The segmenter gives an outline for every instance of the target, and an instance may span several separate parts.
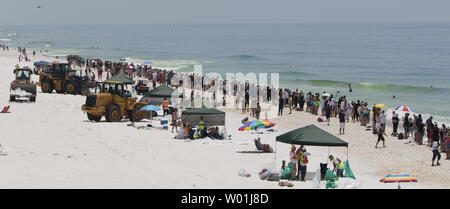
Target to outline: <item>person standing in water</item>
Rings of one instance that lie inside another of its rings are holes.
[[[352,88],[350,83],[348,84],[349,92],[352,93]]]

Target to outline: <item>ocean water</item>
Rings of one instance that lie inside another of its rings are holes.
[[[263,73],[280,72],[280,86],[306,91],[319,92],[325,91],[332,94],[345,95],[352,100],[360,99],[372,103],[384,103],[389,109],[403,104],[411,107],[414,112],[434,116],[439,121],[450,123],[450,42],[450,24],[443,23],[347,24],[232,24],[210,25],[206,24],[192,25],[87,25],[65,26],[0,26],[0,42],[13,46],[18,45],[39,50],[48,50],[47,56],[61,56],[69,54],[77,54],[84,57],[100,58],[114,60],[125,57],[135,61],[152,60],[156,66],[183,71],[192,71],[195,64],[203,64],[203,72],[259,72]],[[348,82],[353,87],[353,93],[348,92]]]

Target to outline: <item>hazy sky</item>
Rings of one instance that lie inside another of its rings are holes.
[[[10,25],[23,24],[128,24],[144,24],[217,23],[291,23],[314,22],[450,22],[450,0],[314,0],[0,0],[0,24]],[[40,5],[41,9],[36,8]]]

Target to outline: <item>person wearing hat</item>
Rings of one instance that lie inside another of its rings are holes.
[[[338,158],[336,158],[331,155],[330,154],[329,158],[332,163],[333,163],[334,169],[333,171],[336,170],[336,175],[339,177],[343,177],[344,171],[344,165],[340,159]]]
[[[299,154],[300,153],[298,161],[299,161],[299,169],[298,171],[300,180],[303,181],[305,181],[306,172],[307,170],[308,158],[309,154],[306,149],[306,148],[302,146],[298,149],[300,150]]]

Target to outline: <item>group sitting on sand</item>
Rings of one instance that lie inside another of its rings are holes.
[[[194,127],[192,127],[190,123],[186,123],[181,126],[183,127],[179,129],[176,136],[174,137],[177,139],[190,139],[192,140],[204,138],[208,137],[212,139],[223,140],[224,138],[224,134],[219,132],[219,127],[217,126],[213,127],[215,126],[206,127],[204,122],[202,119],[199,124]]]

